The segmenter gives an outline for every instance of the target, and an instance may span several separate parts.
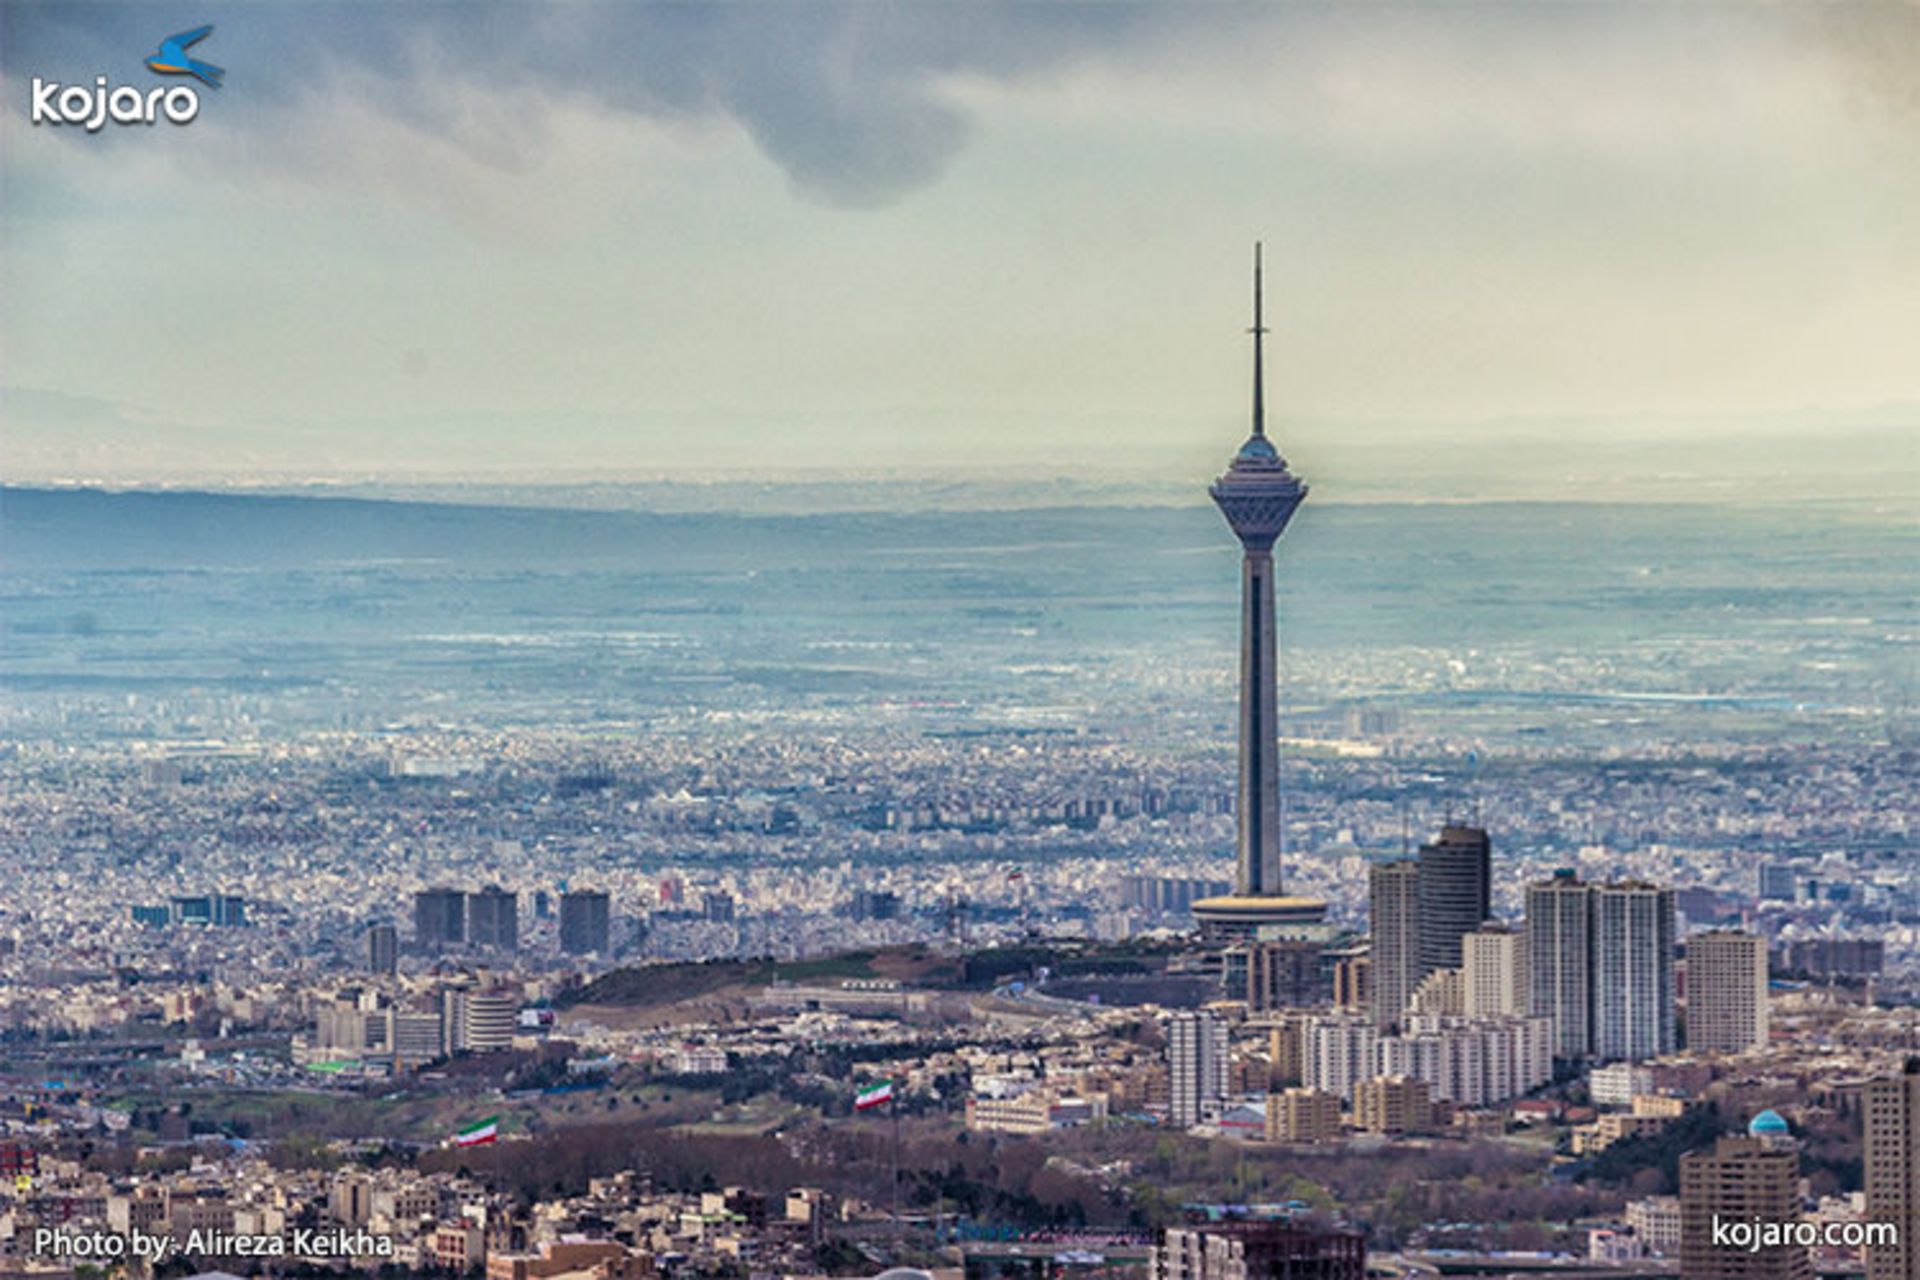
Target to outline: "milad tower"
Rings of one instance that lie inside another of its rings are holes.
[[[1198,900],[1192,908],[1206,940],[1220,942],[1299,936],[1324,920],[1327,904],[1313,899],[1286,896],[1282,889],[1280,788],[1278,771],[1276,627],[1273,548],[1309,489],[1293,474],[1265,432],[1261,252],[1256,243],[1254,269],[1252,432],[1224,472],[1208,491],[1242,545],[1242,604],[1237,797],[1237,875],[1234,895]]]

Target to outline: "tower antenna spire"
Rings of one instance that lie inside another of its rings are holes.
[[[1253,324],[1249,331],[1254,336],[1254,351],[1252,428],[1254,436],[1264,438],[1264,407],[1263,336],[1267,331],[1263,323],[1262,284],[1262,243],[1256,240],[1254,270],[1254,315]]]

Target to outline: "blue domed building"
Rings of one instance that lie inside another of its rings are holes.
[[[1790,1124],[1774,1109],[1766,1109],[1754,1116],[1748,1127],[1748,1135],[1770,1146],[1792,1142]]]

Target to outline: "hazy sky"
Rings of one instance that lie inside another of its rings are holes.
[[[1245,432],[1249,244],[1267,241],[1271,411],[1284,448],[1316,475],[1514,439],[1549,442],[1566,433],[1735,452],[1750,433],[1839,442],[1910,459],[1920,403],[1920,8],[1901,5],[1222,6],[913,4],[447,6],[1,3],[0,463],[7,478],[470,474],[517,476],[856,468],[1207,473]],[[228,72],[191,125],[82,129],[28,124],[31,77],[161,85],[141,63],[164,35],[212,21],[216,32],[193,52]]]

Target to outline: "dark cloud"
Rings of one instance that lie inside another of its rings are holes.
[[[222,109],[269,128],[273,115],[347,83],[402,121],[434,131],[489,162],[513,169],[524,139],[501,138],[502,120],[472,115],[472,94],[448,92],[453,84],[589,99],[612,111],[653,118],[732,119],[812,198],[849,207],[881,204],[937,178],[967,140],[968,120],[938,92],[942,72],[1009,78],[1107,45],[1148,19],[1147,11],[1127,6],[874,3],[658,4],[193,5],[53,4],[0,6],[0,43],[8,76],[51,75],[85,82],[97,73],[144,78],[139,59],[174,27],[213,22],[218,31],[204,53],[230,70]]]
[[[1830,59],[1836,81],[1843,86],[1849,105],[1864,124],[1893,126],[1907,164],[1920,163],[1911,145],[1920,135],[1920,4],[1909,1],[1871,4],[1807,6],[1789,11],[1797,29],[1805,33],[1811,45]]]

